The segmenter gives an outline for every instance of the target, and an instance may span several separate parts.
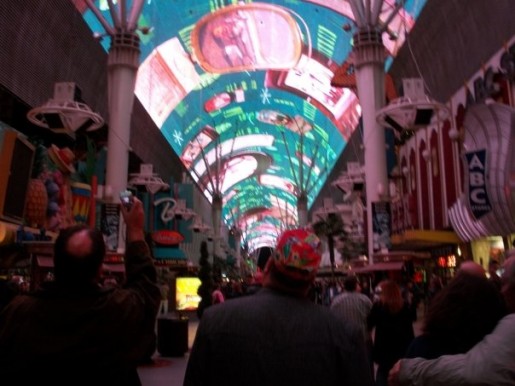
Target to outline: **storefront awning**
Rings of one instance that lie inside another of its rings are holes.
[[[394,271],[401,270],[405,262],[399,261],[393,262],[381,262],[362,267],[352,268],[354,269],[349,270],[349,273],[364,273],[380,271]]]
[[[39,267],[48,268],[52,268],[54,267],[53,258],[51,257],[37,256],[37,260],[36,260]]]
[[[403,261],[413,259],[427,259],[431,258],[431,253],[426,251],[399,250],[395,250],[393,251],[389,251],[382,253],[380,252],[373,255],[374,259],[373,261],[378,263],[381,262],[386,262]]]
[[[121,273],[125,272],[125,265],[123,264],[103,264],[103,270],[108,272],[112,272]]]
[[[399,234],[393,234],[391,238],[392,244],[396,246],[403,246],[411,248],[418,247],[433,247],[448,244],[458,244],[462,242],[458,236],[454,231],[423,230],[406,230]]]

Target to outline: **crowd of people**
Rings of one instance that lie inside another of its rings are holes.
[[[432,293],[424,316],[420,335],[416,336],[413,326],[422,297],[410,281],[402,285],[388,278],[378,282],[373,291],[369,291],[368,281],[361,283],[357,276],[348,275],[341,282],[342,288],[325,304],[318,304],[312,297],[321,258],[321,242],[313,232],[305,229],[286,230],[279,236],[275,250],[251,281],[242,286],[217,286],[212,294],[211,305],[202,314],[188,361],[183,385],[351,385],[355,386],[462,385],[513,385],[515,380],[515,346],[511,343],[515,337],[515,256],[506,256],[502,277],[498,276],[500,264],[490,263],[487,272],[482,266],[471,261],[462,262],[455,276],[444,285],[436,281],[430,286]],[[83,225],[73,226],[61,231],[54,245],[54,280],[43,283],[36,291],[15,293],[3,300],[0,316],[0,373],[3,384],[67,384],[72,378],[75,385],[107,384],[114,385],[141,385],[137,370],[138,364],[152,356],[156,348],[155,323],[158,314],[163,312],[163,297],[144,232],[144,215],[141,202],[136,198],[131,209],[120,207],[127,227],[126,280],[115,285],[103,285],[101,273],[105,244],[102,234]]]
[[[345,276],[329,301],[317,302],[310,295],[317,282],[313,270],[303,270],[298,261],[307,262],[316,253],[308,254],[302,241],[306,236],[285,233],[280,238],[275,252],[266,266],[263,276],[262,290],[253,297],[229,302],[209,310],[201,320],[189,360],[184,385],[216,385],[224,379],[226,384],[240,384],[246,376],[245,384],[306,384],[366,384],[380,386],[435,385],[513,385],[515,381],[515,352],[510,339],[514,334],[510,312],[515,313],[515,257],[506,256],[503,279],[498,276],[499,262],[490,262],[487,272],[481,265],[471,261],[463,262],[452,279],[445,283],[436,275],[430,276],[426,294],[411,281],[402,284],[387,278],[378,282],[373,291],[369,291],[368,280],[363,281],[366,287],[363,292],[359,278],[353,275]],[[352,336],[354,349],[359,362],[338,363],[346,354],[349,347],[349,336]],[[419,305],[425,305],[420,334],[415,335],[414,324],[417,319]],[[341,338],[334,335],[333,322],[348,336],[340,347]],[[480,375],[480,360],[486,360],[488,372]],[[337,353],[331,360],[320,349]],[[472,360],[476,367],[472,370],[466,361]],[[303,252],[296,252],[292,245],[296,245]]]
[[[515,381],[515,347],[512,342],[515,337],[515,255],[512,251],[504,261],[503,272],[500,282],[492,275],[486,280],[483,268],[473,264],[464,267],[435,300],[426,321],[424,334],[419,338],[423,341],[415,345],[416,353],[396,362],[389,374],[389,386],[428,385],[440,386],[447,385],[513,385]]]

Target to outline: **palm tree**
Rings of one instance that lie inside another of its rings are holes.
[[[313,230],[315,234],[319,237],[326,237],[328,244],[331,267],[332,279],[334,280],[335,259],[335,255],[334,251],[335,247],[335,237],[342,241],[346,240],[348,237],[346,232],[344,226],[341,216],[335,213],[329,213],[326,218],[319,221],[313,224]]]

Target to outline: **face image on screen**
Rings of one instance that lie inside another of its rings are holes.
[[[197,293],[199,287],[201,283],[200,279],[196,277],[180,277],[176,279],[176,309],[179,311],[193,311],[197,309],[201,298]]]

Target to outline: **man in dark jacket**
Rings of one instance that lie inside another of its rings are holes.
[[[312,232],[300,229],[286,231],[279,237],[275,253],[268,259],[263,274],[263,288],[252,296],[241,297],[207,309],[200,321],[186,370],[184,385],[267,386],[293,385],[298,386],[331,385],[368,386],[373,384],[362,331],[353,323],[340,321],[327,308],[307,300],[308,292],[315,278],[321,256],[319,251],[320,241]]]
[[[54,245],[54,261],[55,281],[46,283],[34,293],[15,297],[0,315],[0,375],[2,385],[66,384],[75,385],[140,385],[136,364],[149,347],[148,337],[153,335],[155,320],[160,300],[160,291],[156,284],[156,271],[150,256],[149,248],[144,239],[144,214],[141,202],[135,198],[131,210],[121,207],[127,228],[127,249],[125,258],[126,282],[122,288],[101,288],[99,281],[105,250],[104,238],[100,232],[82,225],[72,227],[61,231]]]

